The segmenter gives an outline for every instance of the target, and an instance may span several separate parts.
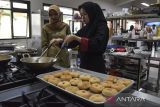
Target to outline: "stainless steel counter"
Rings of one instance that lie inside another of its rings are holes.
[[[160,39],[136,39],[126,38],[120,37],[116,36],[118,37],[114,36],[113,35],[112,40],[118,40],[123,41],[128,40],[135,41],[139,41],[152,42],[156,42],[160,41]]]

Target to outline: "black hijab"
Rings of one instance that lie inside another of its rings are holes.
[[[78,7],[79,11],[80,9],[84,9],[88,15],[89,17],[90,22],[89,20],[89,22],[83,29],[84,32],[82,33],[84,33],[89,37],[91,37],[95,32],[95,30],[98,24],[99,23],[103,22],[107,24],[107,23],[101,8],[100,7],[97,3],[90,2],[86,2],[82,4]]]

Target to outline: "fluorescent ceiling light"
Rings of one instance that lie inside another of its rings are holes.
[[[147,7],[149,7],[149,4],[145,3],[140,3],[143,5]]]

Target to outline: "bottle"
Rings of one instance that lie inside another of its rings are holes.
[[[80,68],[80,59],[77,55],[77,68]]]
[[[74,50],[69,50],[69,56],[70,64],[70,68],[76,68],[77,66],[77,52],[73,51]]]

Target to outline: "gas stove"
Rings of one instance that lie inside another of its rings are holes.
[[[56,90],[49,86],[47,86],[43,88],[27,94],[27,92],[23,92],[23,90],[20,95],[20,96],[15,97],[5,101],[0,102],[0,107],[92,107],[80,101],[76,100],[75,99],[70,97],[71,96],[66,96],[63,94],[62,94]]]
[[[58,70],[57,68],[53,67],[37,71],[33,70],[30,69],[22,65],[15,63],[8,63],[8,64],[2,67],[1,65],[0,70],[0,91],[11,88],[15,87],[29,83],[34,83],[32,82],[37,81],[36,76],[37,75],[43,73],[45,73],[53,71]]]

